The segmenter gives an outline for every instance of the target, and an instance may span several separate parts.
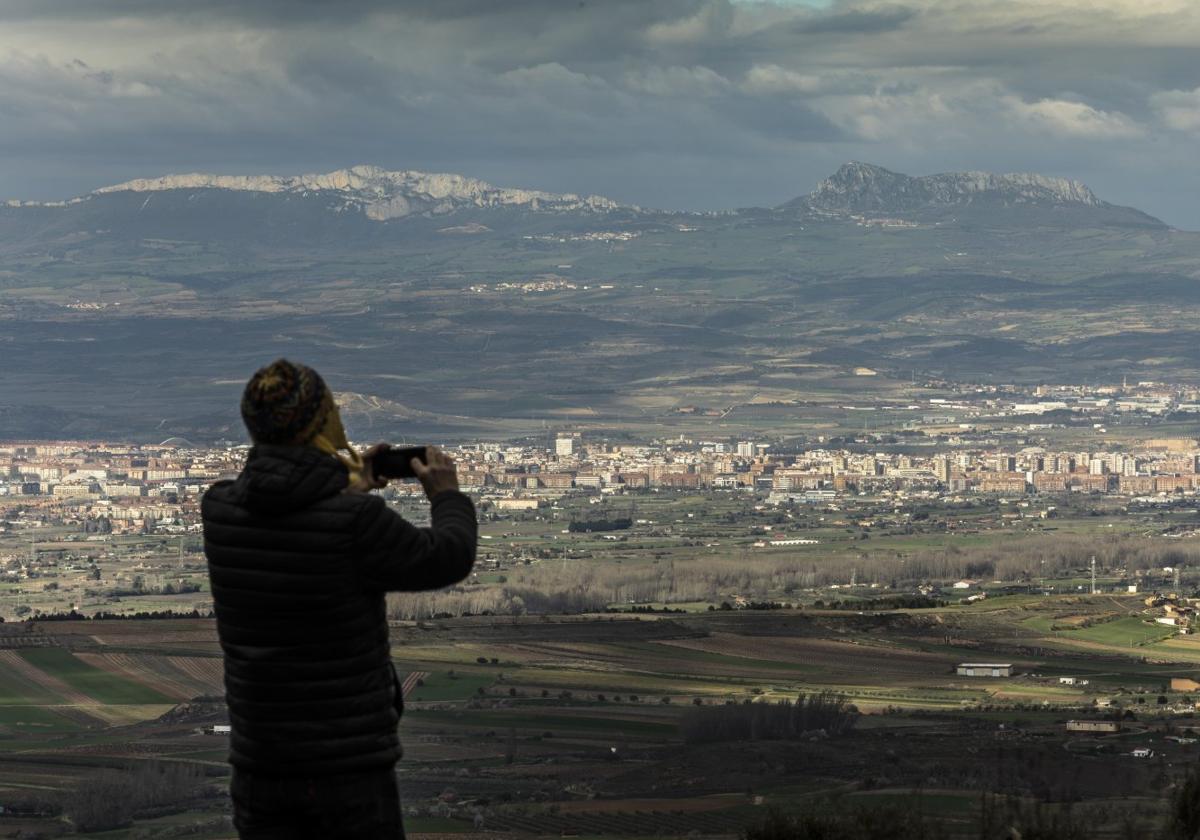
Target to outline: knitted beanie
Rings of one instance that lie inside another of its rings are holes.
[[[332,402],[330,393],[322,377],[312,368],[283,359],[279,359],[257,371],[246,384],[241,403],[241,414],[254,443],[293,445],[307,445],[321,430]]]

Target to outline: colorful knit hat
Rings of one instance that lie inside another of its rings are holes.
[[[257,371],[247,383],[241,402],[241,414],[254,443],[289,445],[306,445],[322,430],[332,400],[328,388],[319,374],[311,368],[281,358]]]
[[[337,458],[346,466],[352,482],[357,482],[362,475],[364,467],[363,457],[349,444],[333,394],[320,375],[313,368],[279,359],[255,373],[246,386],[241,403],[241,413],[254,443],[285,445],[310,446]]]

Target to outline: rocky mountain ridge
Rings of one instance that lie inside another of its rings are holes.
[[[83,214],[95,217],[99,227],[104,218],[139,217],[152,200],[159,215],[189,218],[189,226],[224,214],[214,208],[255,203],[256,209],[245,208],[250,217],[268,212],[265,207],[283,208],[284,215],[304,213],[310,230],[353,223],[442,217],[458,214],[486,214],[488,219],[496,218],[495,211],[515,211],[516,219],[527,215],[575,217],[584,225],[597,216],[693,216],[709,214],[648,210],[600,196],[500,187],[465,175],[404,170],[394,171],[363,165],[326,173],[290,176],[189,173],[131,180],[62,202],[8,202],[3,209],[95,207]],[[861,214],[940,223],[965,219],[1021,227],[1046,223],[1058,224],[1166,228],[1162,222],[1138,210],[1103,202],[1081,181],[1029,173],[1001,174],[973,171],[913,177],[867,163],[849,162],[818,184],[814,191],[775,208],[743,208],[732,215],[834,218]],[[167,206],[154,198],[162,193]]]
[[[850,162],[819,184],[812,193],[785,206],[836,212],[901,212],[937,207],[951,207],[978,204],[1007,207],[1020,206],[1078,206],[1100,208],[1113,206],[1102,201],[1084,184],[1078,181],[1029,173],[997,174],[973,171],[913,177],[870,164]]]
[[[97,189],[90,194],[70,201],[43,204],[21,203],[16,206],[62,206],[109,194],[211,189],[280,194],[328,194],[341,203],[331,208],[340,211],[360,209],[367,218],[377,221],[400,218],[415,214],[442,215],[465,207],[484,208],[520,207],[536,211],[599,213],[621,209],[636,209],[596,195],[558,194],[535,190],[498,188],[482,180],[455,174],[422,172],[409,170],[391,171],[379,167],[362,165],[327,173],[292,176],[257,175],[239,176],[192,173],[133,180]]]

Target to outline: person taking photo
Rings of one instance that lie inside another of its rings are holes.
[[[471,571],[476,552],[477,526],[473,502],[459,491],[455,463],[434,446],[410,463],[431,504],[431,526],[416,528],[369,491],[387,485],[372,469],[378,446],[359,455],[348,442],[332,393],[314,369],[281,359],[257,371],[245,387],[240,410],[254,445],[238,478],[215,483],[202,498],[204,544],[224,665],[226,696],[232,732],[230,746],[234,823],[241,838],[404,838],[395,766],[402,753],[397,728],[404,703],[391,657],[384,593],[438,589],[463,580]]]

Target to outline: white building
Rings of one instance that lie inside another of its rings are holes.
[[[539,500],[535,498],[501,498],[496,501],[496,507],[500,510],[536,510],[539,506]]]
[[[1011,664],[977,663],[963,663],[958,665],[956,670],[958,675],[972,677],[1012,677],[1013,668]]]

